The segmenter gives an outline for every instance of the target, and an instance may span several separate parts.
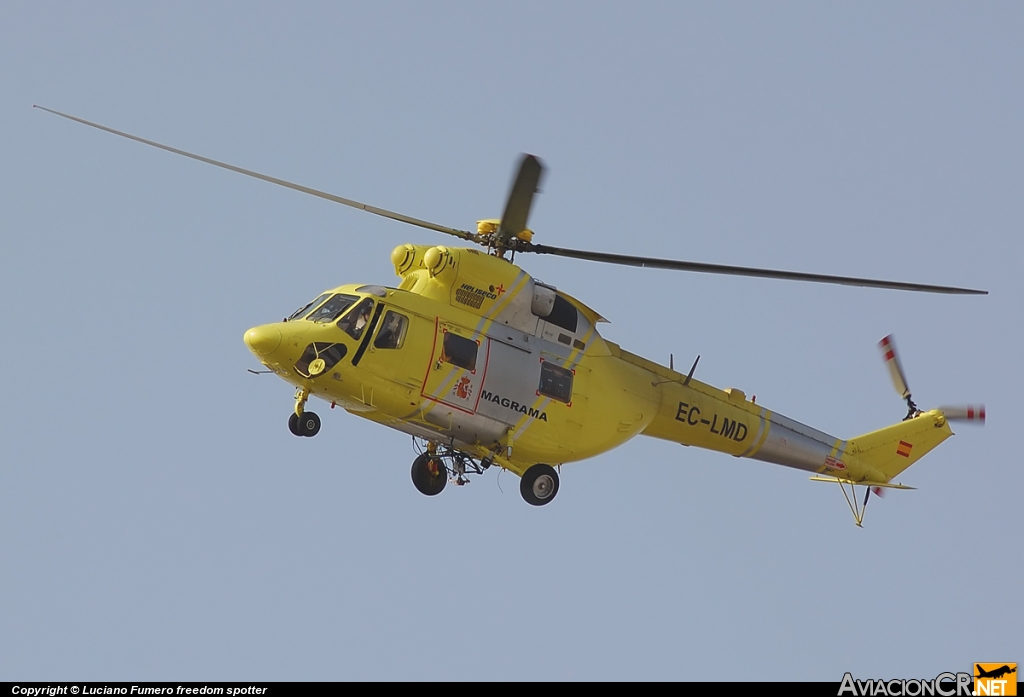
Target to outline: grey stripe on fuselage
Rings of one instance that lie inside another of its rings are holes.
[[[768,435],[764,443],[758,451],[749,457],[759,460],[813,472],[818,472],[825,464],[827,458],[832,454],[837,438],[777,413],[772,413]],[[840,448],[837,457],[845,451],[846,441],[840,441]]]

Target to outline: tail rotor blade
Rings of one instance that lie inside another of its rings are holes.
[[[911,397],[911,393],[907,384],[903,370],[898,357],[893,337],[892,335],[888,335],[879,342],[879,346],[883,355],[883,358],[889,370],[895,388],[902,398],[907,399]]]
[[[985,423],[986,413],[984,405],[976,406],[947,406],[939,407],[939,409],[945,416],[948,421],[963,421],[972,422],[981,425]]]

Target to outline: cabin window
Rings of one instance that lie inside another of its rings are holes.
[[[307,317],[308,320],[318,323],[325,323],[332,322],[337,318],[354,303],[358,300],[358,297],[349,295],[335,294],[314,312]]]
[[[446,331],[444,334],[441,360],[469,371],[475,371],[478,347],[477,342]]]
[[[386,312],[380,329],[373,344],[376,349],[398,349],[403,345],[406,331],[408,324],[408,318],[405,316],[390,310]]]
[[[573,377],[573,371],[556,365],[545,360],[541,365],[541,376],[538,390],[539,394],[569,404],[571,401]]]
[[[316,298],[315,300],[303,306],[287,317],[286,321],[290,321],[300,319],[313,309],[318,306],[332,294],[328,293],[325,293]]]
[[[551,313],[544,320],[575,334],[578,324],[578,310],[562,296],[558,294],[555,299]]]
[[[339,321],[337,326],[346,332],[354,339],[359,339],[370,320],[374,302],[371,298],[366,298]]]

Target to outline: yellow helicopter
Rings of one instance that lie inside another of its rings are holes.
[[[246,330],[243,340],[265,367],[297,388],[287,428],[296,436],[313,437],[321,430],[321,417],[306,408],[310,397],[413,436],[421,451],[412,463],[411,478],[417,490],[430,497],[495,465],[521,476],[520,491],[527,504],[548,505],[559,491],[559,466],[597,456],[641,435],[806,470],[814,481],[838,483],[860,527],[869,497],[885,488],[910,489],[892,480],[951,435],[950,421],[984,422],[985,407],[944,407],[922,412],[913,401],[891,335],[879,343],[895,386],[909,407],[904,421],[845,441],[766,409],[738,389],[718,389],[693,378],[697,360],[686,374],[635,355],[599,335],[600,314],[565,292],[536,280],[513,262],[516,253],[537,253],[624,265],[938,293],[987,294],[972,289],[709,264],[560,248],[536,244],[526,221],[544,169],[536,156],[523,155],[501,219],[479,221],[475,232],[454,229],[354,201],[173,148],[39,106],[58,116],[203,162],[395,220],[449,235],[484,248],[400,245],[391,252],[398,286],[347,284],[328,290],[281,321]],[[866,488],[862,503],[854,487]]]

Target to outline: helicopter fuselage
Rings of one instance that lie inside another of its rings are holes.
[[[267,368],[308,393],[350,412],[426,440],[444,442],[477,457],[494,459],[520,474],[536,462],[559,464],[588,458],[614,448],[644,430],[656,416],[660,395],[643,368],[618,359],[596,330],[597,314],[576,301],[540,283],[510,262],[471,250],[402,246],[392,255],[402,281],[398,289],[350,284],[330,290],[291,320],[252,328],[245,339]],[[339,315],[321,311],[334,297],[348,304]],[[358,315],[363,317],[363,326],[357,330]]]
[[[534,463],[561,464],[593,457],[641,434],[721,452],[860,481],[886,482],[892,475],[857,458],[847,442],[766,410],[735,389],[721,390],[633,354],[602,338],[595,327],[602,317],[576,299],[539,282],[510,261],[472,249],[405,245],[395,249],[391,257],[401,281],[397,288],[350,284],[330,290],[285,321],[252,328],[245,341],[266,367],[298,388],[303,397],[315,396],[359,416],[523,474]]]

